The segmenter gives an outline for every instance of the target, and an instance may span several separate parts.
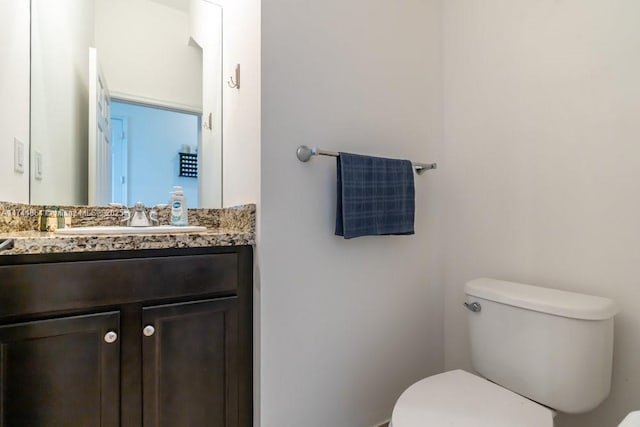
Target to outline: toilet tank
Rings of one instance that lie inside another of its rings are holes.
[[[470,281],[465,286],[467,304],[480,303],[480,312],[468,310],[471,354],[474,369],[482,376],[502,386],[541,404],[566,413],[583,413],[591,410],[600,404],[610,393],[613,349],[613,317],[618,311],[615,303],[610,299],[498,280],[483,278]]]

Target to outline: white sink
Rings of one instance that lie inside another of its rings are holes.
[[[163,225],[159,226],[139,227],[113,226],[99,226],[79,227],[65,228],[55,230],[55,233],[67,235],[129,235],[152,234],[169,234],[184,233],[201,232],[206,230],[206,227],[200,226],[180,226]]]

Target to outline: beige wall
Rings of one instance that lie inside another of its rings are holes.
[[[416,236],[365,237],[348,241],[333,235],[335,200],[335,159],[317,158],[306,164],[296,160],[295,151],[299,144],[317,145],[326,149],[431,161],[439,159],[441,87],[441,14],[438,1],[400,0],[391,3],[379,0],[304,2],[289,0],[270,0],[262,3],[262,100],[260,262],[261,322],[261,418],[263,427],[370,426],[389,418],[396,397],[412,382],[443,369],[443,292],[438,272],[440,245],[438,205],[438,172],[416,177],[417,207]]]
[[[2,0],[0,4],[0,68],[1,72],[0,85],[0,201],[28,202],[29,194],[29,167],[28,163],[29,141],[29,2],[21,0]],[[24,157],[25,169],[23,174],[14,172],[14,137],[24,142],[25,147]]]
[[[467,342],[466,312],[462,307],[464,282],[475,277],[486,276],[611,297],[619,303],[623,312],[617,317],[613,388],[609,400],[593,412],[582,416],[558,416],[556,427],[600,427],[617,425],[627,411],[639,409],[640,371],[638,367],[640,311],[636,310],[640,292],[640,110],[640,3],[633,0],[600,1],[596,0],[540,1],[510,0],[449,0],[444,3],[444,117],[445,149],[442,164],[444,204],[444,241],[446,305],[445,324],[446,368],[470,367]]]

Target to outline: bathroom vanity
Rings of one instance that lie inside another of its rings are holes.
[[[0,426],[59,426],[108,427],[202,426],[247,427],[252,425],[252,248],[249,244],[219,247],[198,247],[0,256],[0,387]]]

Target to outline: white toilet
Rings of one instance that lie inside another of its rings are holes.
[[[613,318],[618,311],[615,303],[610,299],[485,278],[470,281],[465,286],[469,321],[471,356],[473,366],[480,376],[460,370],[450,371],[423,379],[409,387],[399,398],[393,410],[391,427],[552,427],[556,410],[567,413],[582,413],[592,410],[608,396],[610,389],[613,348]]]
[[[618,427],[640,427],[640,411],[635,411],[628,414]]]

